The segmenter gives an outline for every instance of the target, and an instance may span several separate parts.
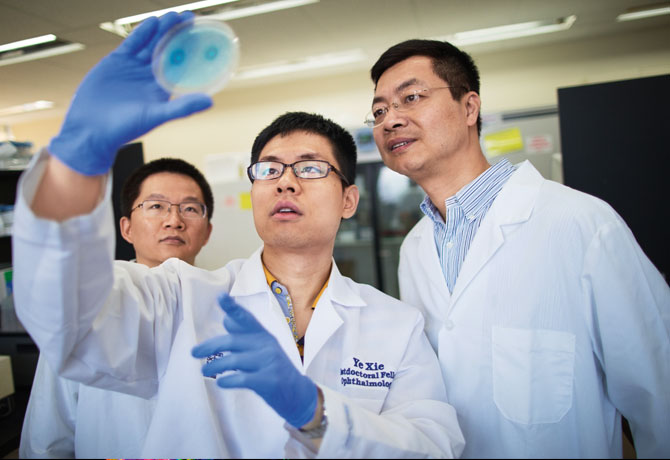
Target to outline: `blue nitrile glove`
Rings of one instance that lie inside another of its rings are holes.
[[[119,47],[104,58],[90,70],[81,83],[72,100],[60,132],[49,144],[49,152],[74,170],[85,175],[98,175],[107,173],[114,163],[115,155],[120,147],[163,123],[176,118],[184,117],[212,106],[212,99],[204,94],[189,94],[170,101],[170,95],[158,85],[152,72],[151,63],[152,54],[158,40],[174,25],[192,18],[194,13],[187,12],[180,15],[170,12],[159,18],[153,17],[147,19],[123,41]]]
[[[197,358],[204,358],[224,352],[222,356],[204,365],[202,371],[205,376],[211,377],[226,371],[237,371],[217,378],[217,385],[223,388],[244,388],[251,389],[264,399],[278,414],[294,427],[299,428],[311,421],[315,413],[317,404],[317,387],[309,378],[299,372],[286,355],[275,338],[257,321],[253,315],[238,304],[226,293],[218,298],[221,308],[225,311],[224,325],[229,334],[216,337],[205,341],[193,348],[192,355]]]

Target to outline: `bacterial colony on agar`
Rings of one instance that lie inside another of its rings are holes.
[[[158,83],[167,91],[175,95],[195,92],[203,92],[211,95],[222,89],[228,82],[236,70],[239,58],[239,40],[232,29],[225,23],[205,18],[195,18],[194,20],[179,24],[168,31],[158,43],[152,57],[152,69]]]

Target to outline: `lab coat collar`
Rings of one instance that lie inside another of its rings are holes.
[[[263,247],[261,247],[255,251],[253,255],[243,262],[242,266],[230,291],[230,295],[234,297],[241,296],[248,296],[263,293],[271,295],[264,272],[261,258]],[[341,275],[334,260],[333,261],[328,286],[321,296],[317,305],[317,309],[326,299],[346,307],[361,307],[366,305],[366,303],[359,294],[358,287],[355,283],[347,282],[347,279]]]
[[[355,283],[341,275],[335,261],[333,259],[331,272],[328,286],[322,297],[327,293],[329,300],[345,307],[363,307],[367,304],[360,295],[359,286]],[[321,303],[321,298],[317,306]]]
[[[545,180],[542,176],[528,160],[518,165],[517,170],[503,187],[498,196],[491,207],[490,211],[493,211],[494,218],[500,226],[510,225],[522,223],[529,219],[537,199],[540,187]]]
[[[435,245],[434,234],[434,222],[427,216],[420,221],[421,228],[419,232],[412,232],[409,237],[419,237],[418,243],[419,247],[418,251],[422,256],[424,271],[436,292],[440,293],[438,297],[447,300],[443,305],[443,309],[442,313],[446,316],[450,302],[451,296],[445,280]]]
[[[231,288],[230,293],[231,297],[248,296],[263,293],[270,293],[264,272],[261,257],[263,247],[261,246],[247,259],[243,262],[241,267]]]
[[[311,363],[330,338],[344,322],[333,304],[337,304],[346,308],[360,308],[368,304],[360,297],[359,286],[342,276],[334,260],[333,261],[328,285],[318,302],[306,333],[304,355],[304,365],[307,369]]]
[[[508,180],[501,190],[484,218],[470,247],[459,274],[451,298],[452,309],[469,284],[504,243],[505,234],[512,232],[518,225],[527,221],[531,214],[541,186],[544,179],[528,160],[519,165],[518,169]]]
[[[448,290],[435,247],[433,222],[425,216],[416,233],[409,234],[408,238],[419,238],[418,247],[419,254],[424,255],[425,274],[441,297],[446,300],[442,313],[446,318],[469,284],[504,243],[504,236],[515,229],[517,225],[527,221],[530,217],[541,186],[544,180],[530,162],[526,161],[519,165],[517,170],[508,180],[501,190],[484,218],[470,247],[455,284],[453,294]]]

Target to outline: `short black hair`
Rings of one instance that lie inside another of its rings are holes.
[[[174,158],[160,158],[147,163],[141,166],[131,173],[124,183],[121,192],[121,212],[123,216],[130,218],[133,204],[139,195],[142,184],[149,176],[164,172],[184,175],[193,179],[199,187],[202,193],[207,210],[207,217],[210,222],[214,211],[214,201],[212,192],[209,184],[201,172],[193,165],[183,160]]]
[[[351,134],[339,125],[331,120],[317,114],[302,112],[287,112],[276,119],[259,133],[253,144],[251,152],[251,164],[257,162],[261,152],[267,143],[278,135],[283,136],[299,131],[320,135],[328,139],[332,147],[335,158],[338,163],[338,168],[350,184],[354,184],[356,175],[357,152],[355,142]]]
[[[469,90],[480,94],[480,78],[478,69],[471,56],[448,42],[433,40],[412,39],[396,44],[384,52],[370,70],[372,80],[376,86],[383,73],[396,64],[414,56],[425,56],[432,59],[434,73],[451,86],[450,90],[453,98],[459,101]],[[481,113],[477,121],[478,134],[481,134]]]

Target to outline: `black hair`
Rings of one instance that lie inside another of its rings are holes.
[[[302,131],[323,136],[330,142],[335,158],[338,163],[337,167],[347,180],[349,184],[355,184],[357,153],[355,142],[351,134],[339,125],[329,119],[325,118],[320,115],[303,112],[287,112],[276,119],[259,133],[253,144],[251,152],[251,164],[255,163],[258,159],[262,150],[268,142],[277,136],[284,136],[297,131]]]
[[[192,178],[198,185],[202,193],[207,210],[207,217],[210,222],[214,211],[214,201],[212,192],[209,184],[201,172],[193,165],[183,160],[174,158],[160,158],[147,163],[136,169],[126,180],[123,185],[121,192],[121,211],[122,215],[129,218],[131,213],[133,204],[139,195],[142,184],[148,177],[163,172],[179,174]]]
[[[396,64],[414,56],[425,56],[432,59],[434,73],[452,87],[450,89],[453,99],[460,100],[469,90],[480,94],[480,80],[478,68],[470,55],[447,42],[432,40],[413,39],[405,41],[393,46],[384,52],[370,70],[372,80],[376,86],[383,73]],[[481,134],[481,113],[477,121],[478,134]]]

